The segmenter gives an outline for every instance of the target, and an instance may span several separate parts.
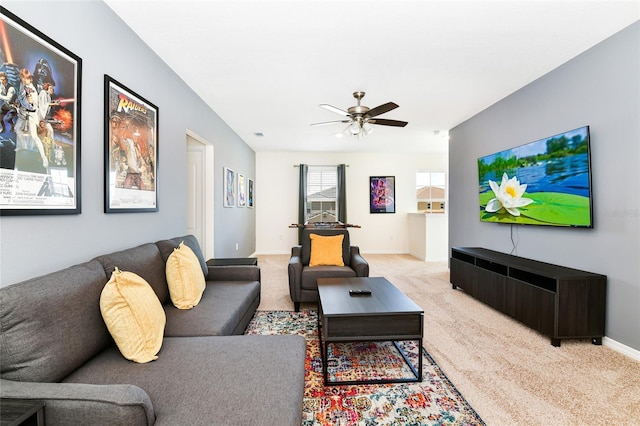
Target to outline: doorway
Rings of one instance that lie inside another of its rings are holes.
[[[187,162],[186,167],[186,192],[187,196],[186,217],[186,228],[187,234],[194,234],[202,249],[205,259],[214,258],[214,147],[203,139],[187,130],[186,143]]]

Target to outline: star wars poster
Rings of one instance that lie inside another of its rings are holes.
[[[0,9],[0,215],[57,214],[80,214],[80,105],[81,59],[4,8]]]
[[[156,173],[157,169],[158,127],[158,108],[143,98],[105,74],[105,123],[105,172],[105,213],[124,212],[143,212],[158,211]]]

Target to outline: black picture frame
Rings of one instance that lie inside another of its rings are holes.
[[[0,129],[0,210],[0,216],[81,214],[81,98],[82,64],[81,58],[3,7],[0,7],[0,25],[2,32],[4,62],[0,64],[0,72],[4,73],[0,88],[10,99],[0,101],[2,125]]]
[[[247,181],[248,185],[247,192],[247,207],[250,208],[254,208],[254,183],[253,179],[248,179]]]
[[[370,213],[396,213],[395,190],[395,176],[371,176],[369,180],[370,208]]]
[[[105,74],[104,82],[105,114],[104,118],[105,178],[105,213],[152,212],[158,212],[158,181],[157,177],[158,165],[159,137],[158,133],[159,113],[158,107],[110,76]]]

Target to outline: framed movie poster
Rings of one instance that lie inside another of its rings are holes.
[[[134,212],[158,212],[158,184],[157,180],[158,160],[158,107],[107,75],[105,75],[104,83],[105,97],[104,140],[105,150],[105,213]]]
[[[248,179],[248,190],[247,207],[252,208],[254,207],[254,182],[252,179]]]
[[[81,78],[82,62],[80,58],[4,8],[0,7],[0,120],[0,215],[26,215],[77,214],[81,213],[80,190],[81,163],[80,146]]]
[[[370,177],[370,213],[396,213],[395,196],[395,176],[377,176],[375,177]]]
[[[235,190],[235,172],[231,169],[224,167],[224,185],[223,192],[224,190],[223,205],[225,207],[235,207],[235,197],[236,199]]]
[[[242,207],[246,206],[246,195],[245,176],[241,174],[238,174],[238,207]]]

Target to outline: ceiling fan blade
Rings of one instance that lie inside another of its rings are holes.
[[[338,123],[349,123],[352,121],[350,120],[335,120],[337,121],[333,121],[314,123],[310,125],[313,126],[317,126],[333,124]]]
[[[370,117],[374,117],[378,115],[382,114],[397,108],[399,107],[398,105],[392,102],[388,102],[388,103],[381,105],[369,110],[366,114]]]
[[[323,108],[341,115],[349,117],[352,115],[348,113],[348,112],[328,104],[320,104],[319,106]]]
[[[372,124],[400,127],[405,127],[408,123],[408,122],[396,120],[386,119],[370,119],[368,122]]]

